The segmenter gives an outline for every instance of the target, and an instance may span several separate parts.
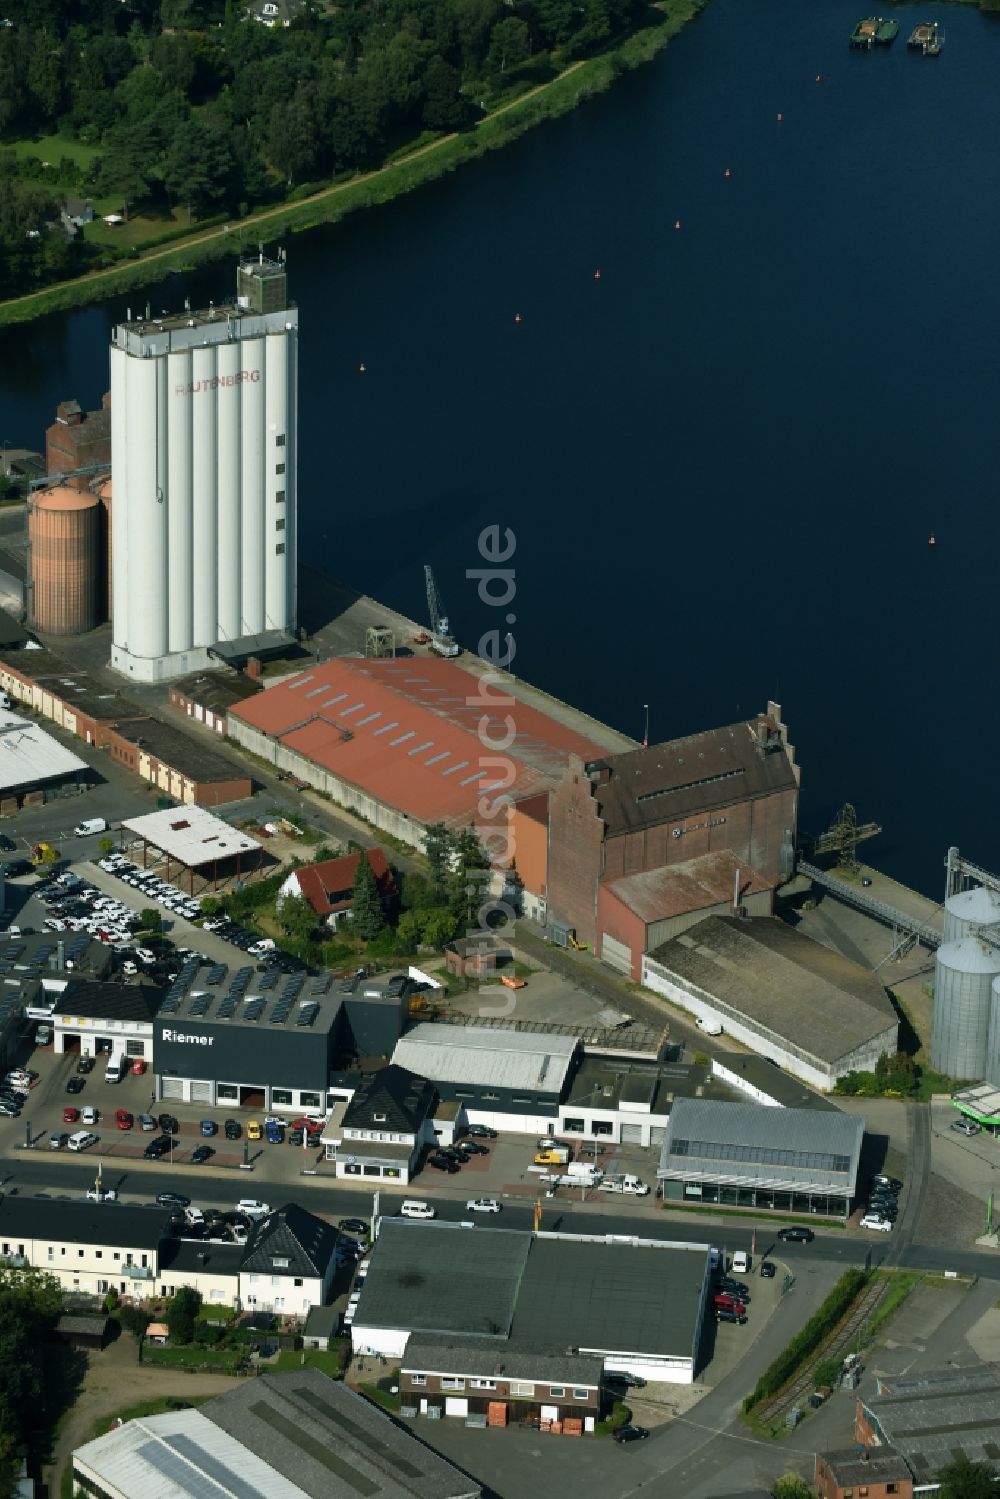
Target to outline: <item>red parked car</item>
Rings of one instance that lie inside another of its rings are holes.
[[[122,1107],[115,1111],[115,1119],[118,1130],[131,1130],[134,1123],[134,1119],[132,1113]]]
[[[75,1123],[79,1120],[80,1112],[76,1107],[68,1106],[63,1109],[62,1119],[64,1123]]]
[[[144,1074],[146,1069],[146,1061],[142,1058],[137,1058],[132,1061],[131,1068],[132,1075],[140,1076]]]
[[[744,1303],[734,1296],[724,1293],[714,1295],[713,1304],[716,1309],[724,1309],[732,1311],[740,1315],[744,1314],[746,1310]]]

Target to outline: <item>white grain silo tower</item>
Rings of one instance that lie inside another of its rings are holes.
[[[285,264],[261,257],[238,266],[236,305],[122,323],[114,329],[111,346],[113,513],[113,667],[138,680],[153,681],[201,668],[214,656],[234,660],[293,638],[296,606],[297,309],[287,306]]]
[[[993,982],[1000,972],[1000,949],[973,936],[966,936],[938,947],[936,955],[931,1044],[931,1063],[937,1070],[956,1080],[979,1081],[985,1077]]]

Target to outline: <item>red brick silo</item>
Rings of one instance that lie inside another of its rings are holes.
[[[31,562],[29,623],[42,634],[75,635],[94,629],[101,619],[100,581],[102,565],[100,541],[101,503],[97,495],[61,485],[32,494],[28,503],[28,528]]]

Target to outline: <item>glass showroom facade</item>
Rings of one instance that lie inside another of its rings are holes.
[[[849,1196],[778,1189],[769,1186],[682,1182],[674,1180],[661,1180],[664,1200],[692,1204],[711,1204],[784,1213],[809,1214],[845,1220],[850,1213],[851,1201]]]

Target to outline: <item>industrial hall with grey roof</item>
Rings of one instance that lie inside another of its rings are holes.
[[[481,1487],[358,1394],[316,1370],[306,1369],[246,1380],[194,1410],[187,1409],[134,1419],[75,1450],[73,1477],[84,1491],[111,1499],[303,1499],[479,1499]]]
[[[873,1070],[879,1056],[897,1050],[898,1016],[877,974],[802,934],[778,918],[712,915],[658,947],[643,959],[643,984],[702,1020],[722,1027],[723,1032],[771,1059],[811,1086],[830,1091],[838,1078],[853,1070]]]
[[[783,1108],[748,1102],[733,1103],[684,1098],[676,1101],[670,1115],[658,1171],[665,1201],[747,1207],[774,1211],[814,1213],[847,1220],[855,1194],[864,1132],[864,1118],[835,1111]]]

